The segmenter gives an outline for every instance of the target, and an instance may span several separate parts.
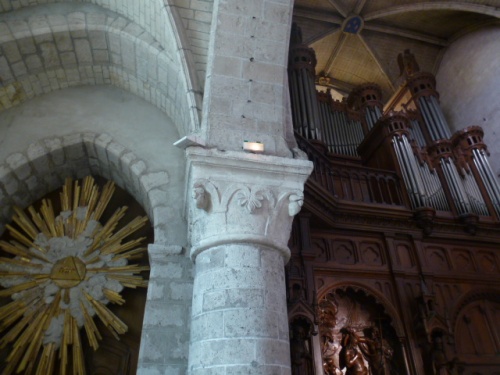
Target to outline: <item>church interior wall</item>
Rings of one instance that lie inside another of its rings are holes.
[[[437,88],[440,93],[440,99],[442,107],[451,127],[455,131],[477,124],[483,128],[489,147],[491,165],[496,174],[500,174],[500,165],[499,161],[500,150],[492,145],[500,143],[500,133],[498,129],[498,119],[500,115],[500,107],[497,102],[500,94],[500,80],[499,76],[500,64],[498,57],[500,50],[499,40],[500,36],[500,28],[496,26],[483,28],[477,31],[469,33],[458,39],[449,46],[444,54],[436,77],[437,81]]]
[[[2,139],[0,185],[2,209],[2,226],[9,222],[13,204],[24,208],[47,193],[61,187],[66,177],[80,178],[89,174],[101,176],[114,182],[129,192],[145,209],[154,228],[154,243],[148,246],[151,270],[143,325],[141,366],[181,371],[186,367],[189,337],[189,316],[192,294],[192,261],[182,252],[187,236],[184,208],[185,163],[183,151],[172,145],[180,137],[173,121],[150,103],[124,90],[110,86],[81,86],[51,92],[4,111],[0,115]]]

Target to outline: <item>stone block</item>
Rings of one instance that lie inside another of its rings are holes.
[[[17,41],[18,46],[21,53],[22,54],[24,55],[36,53],[36,47],[33,39],[30,34],[29,36],[22,38],[18,38]]]
[[[248,365],[244,365],[228,366],[226,369],[225,375],[283,375],[291,373],[289,367],[287,372],[282,372],[282,367],[275,365],[259,365],[257,361],[252,361],[252,363]]]
[[[73,50],[73,43],[69,32],[65,31],[60,31],[62,32],[55,33],[54,36],[54,40],[57,47],[57,48],[60,52],[71,51]]]
[[[225,267],[236,269],[241,268],[259,268],[261,265],[261,252],[256,248],[251,246],[233,245],[226,245],[225,248]]]
[[[18,79],[23,76],[27,74],[27,68],[23,60],[18,62],[13,64],[12,63],[10,67],[12,70],[12,72]],[[2,67],[2,71],[4,71],[8,72],[8,68],[6,67]]]
[[[221,312],[209,312],[198,316],[193,317],[191,321],[191,341],[219,339],[224,337],[224,327],[223,316]]]
[[[22,181],[28,178],[32,174],[32,170],[27,158],[21,153],[14,153],[6,158],[6,162],[12,170],[16,175],[18,179]]]
[[[14,38],[17,39],[27,38],[32,36],[28,23],[24,20],[18,19],[14,19],[12,20],[11,20],[7,23],[10,30]]]
[[[146,327],[152,326],[157,327],[182,327],[187,325],[187,319],[186,312],[184,306],[179,304],[173,304],[172,302],[158,301],[148,301],[148,307],[145,312],[144,321],[143,325]]]
[[[39,56],[35,54],[31,54],[25,58],[25,61],[27,66],[30,71],[35,71],[42,68],[43,66],[42,62]]]
[[[168,262],[165,264],[153,264],[151,268],[150,275],[151,279],[161,278],[168,279],[180,279],[183,274],[183,269],[182,265],[176,262]]]
[[[141,175],[140,180],[142,186],[145,192],[147,193],[153,189],[160,189],[165,190],[169,182],[169,177],[167,171],[160,171],[158,172],[152,172]]]
[[[53,43],[43,43],[41,44],[40,45],[41,54],[44,64],[45,68],[52,68],[60,65],[59,57],[57,52],[56,45]]]
[[[277,314],[266,309],[250,308],[242,308],[240,309],[231,309],[223,312],[224,330],[225,337],[256,337],[277,338],[279,337],[278,324],[278,319]]]
[[[2,47],[5,55],[10,64],[14,63],[20,60],[21,60],[21,55],[15,41],[11,41],[3,44]]]
[[[50,157],[52,161],[56,166],[63,165],[65,162],[65,157],[62,142],[63,141],[59,138],[53,137],[55,138],[48,138],[44,140],[45,147],[46,147],[50,155]]]
[[[60,54],[60,57],[62,65],[66,67],[68,66],[72,66],[77,64],[77,60],[76,55],[74,52],[64,52]],[[78,81],[79,79],[79,74],[78,77],[74,77],[73,81]]]
[[[256,359],[258,363],[265,364],[272,364],[277,365],[288,366],[290,362],[290,355],[289,342],[284,340],[279,340],[263,339],[256,342]]]
[[[215,339],[211,340],[191,343],[190,356],[200,362],[197,363],[191,362],[194,367],[205,367],[227,365],[237,365],[250,363],[255,360],[255,342],[259,340],[245,339]]]
[[[78,60],[79,64],[88,64],[92,62],[92,55],[89,41],[86,39],[74,39],[74,43],[76,55]]]

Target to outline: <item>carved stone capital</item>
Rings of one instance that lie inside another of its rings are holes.
[[[186,150],[188,165],[188,215],[190,234],[191,256],[194,260],[199,253],[210,247],[233,243],[249,243],[267,246],[279,250],[288,261],[289,255],[287,244],[293,218],[300,210],[304,199],[303,186],[312,169],[312,163],[306,160],[291,159],[265,155],[248,154],[230,151],[223,152],[213,149],[191,147]]]

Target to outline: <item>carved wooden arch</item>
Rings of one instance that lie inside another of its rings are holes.
[[[288,321],[291,322],[295,319],[302,317],[303,318],[307,320],[312,324],[310,325],[314,325],[315,319],[315,313],[312,308],[308,304],[303,301],[300,301],[296,303],[289,309],[288,314]]]
[[[374,297],[376,303],[382,306],[384,311],[391,319],[391,323],[398,337],[405,337],[405,334],[402,323],[396,310],[392,304],[384,295],[370,287],[358,282],[341,282],[335,284],[321,287],[318,293],[318,301],[324,297],[329,293],[339,289],[344,290],[351,288],[355,291],[362,291],[365,295]]]
[[[474,289],[466,293],[458,299],[455,303],[452,308],[451,322],[451,326],[454,333],[458,322],[457,320],[461,312],[465,308],[470,304],[478,300],[483,299],[487,299],[495,301],[500,303],[500,288],[482,288],[478,289]]]

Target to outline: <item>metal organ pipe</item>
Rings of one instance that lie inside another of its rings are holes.
[[[485,203],[475,179],[473,175],[469,172],[463,170],[464,175],[465,189],[468,195],[470,204],[473,211],[474,212],[479,215],[488,215],[488,211]]]
[[[417,166],[415,161],[415,157],[407,139],[405,135],[402,136],[403,146],[403,150],[405,154],[406,160],[408,164],[410,176],[413,178],[416,189],[417,194],[418,192],[419,201],[421,205],[426,206],[428,205],[425,198],[425,191],[420,180]]]
[[[434,140],[440,139],[449,138],[451,134],[448,127],[436,98],[433,96],[428,97],[419,97],[418,99],[420,106],[423,111],[425,120],[428,128]]]
[[[420,123],[416,120],[411,120],[412,129],[411,133],[413,137],[416,141],[419,147],[425,147],[426,143],[422,133],[422,131],[420,127]]]
[[[434,127],[434,123],[431,115],[427,107],[426,102],[424,97],[419,97],[418,100],[420,104],[420,108],[421,108],[424,119],[425,122],[433,140],[436,140],[441,139],[440,138]]]
[[[447,159],[441,158],[441,164],[445,173],[445,177],[449,185],[452,189],[452,194],[459,213],[464,214],[470,212],[469,203],[458,174],[454,165],[448,157]]]
[[[475,149],[473,151],[475,164],[481,176],[497,213],[500,217],[500,189],[498,183],[494,174],[484,153],[485,152],[481,150]]]
[[[398,143],[399,143],[397,136],[394,136],[392,142],[395,150],[396,156],[398,160],[401,167],[403,179],[404,182],[406,187],[407,187],[411,203],[414,208],[418,207],[417,203],[414,196],[413,197],[413,192],[411,183],[408,177],[408,174],[404,166],[402,155],[401,155]]]
[[[326,121],[325,122],[326,126],[328,129],[329,148],[329,152],[335,152],[334,145],[335,147],[335,142],[336,142],[334,133],[335,129],[335,122],[334,122],[332,113],[330,107],[327,103],[324,103],[324,109]]]
[[[424,193],[420,182],[417,177],[417,170],[414,169],[415,165],[412,162],[411,158],[415,157],[414,156],[410,147],[410,151],[407,148],[408,143],[406,139],[406,136],[402,135],[400,139],[397,135],[393,139],[393,144],[395,145],[396,153],[402,168],[403,176],[407,185],[412,201],[416,207],[421,207],[425,205],[423,197]]]
[[[442,110],[436,97],[431,95],[430,100],[435,111],[440,120],[443,130],[443,134],[448,138],[451,136],[448,124],[443,114]]]

